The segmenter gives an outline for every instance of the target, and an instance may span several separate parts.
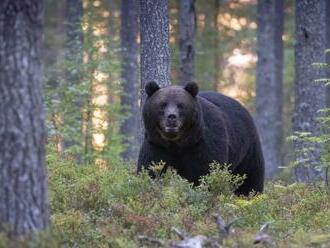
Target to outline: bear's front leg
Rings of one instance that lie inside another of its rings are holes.
[[[143,144],[141,147],[138,160],[137,172],[139,173],[142,169],[144,169],[148,170],[149,174],[153,179],[155,176],[154,172],[150,169],[150,166],[154,163],[158,163],[162,161],[166,164],[164,165],[167,166],[171,165],[172,160],[170,156],[159,147],[153,145],[146,141],[145,140]],[[166,168],[163,169],[166,170]]]

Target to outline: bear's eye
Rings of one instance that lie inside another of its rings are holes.
[[[182,110],[184,108],[184,104],[182,103],[180,103],[177,105],[178,109]]]
[[[160,108],[163,110],[166,108],[167,104],[168,103],[164,102],[162,104],[161,102]]]

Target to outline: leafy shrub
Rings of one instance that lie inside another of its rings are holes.
[[[230,165],[222,165],[216,162],[214,162],[210,164],[210,166],[211,170],[209,174],[205,176],[202,177],[201,181],[202,185],[206,186],[210,191],[213,195],[218,195],[222,194],[227,195],[231,195],[244,181],[246,177],[247,176],[234,175],[230,170]]]

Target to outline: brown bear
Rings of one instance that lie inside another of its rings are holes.
[[[214,161],[224,164],[230,164],[230,170],[235,174],[246,175],[245,181],[236,191],[236,195],[248,195],[251,191],[262,192],[264,181],[264,160],[258,134],[252,118],[246,109],[237,101],[224,95],[210,91],[200,92],[196,83],[189,83],[184,86],[171,86],[160,88],[156,82],[148,82],[146,88],[147,98],[143,107],[143,118],[145,130],[144,140],[139,154],[138,165],[138,172],[143,168],[149,169],[151,163],[162,161],[174,168],[178,174],[197,185],[201,176],[206,175],[210,169],[210,164]]]

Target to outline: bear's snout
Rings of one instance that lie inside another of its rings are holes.
[[[175,114],[169,114],[167,117],[166,123],[166,127],[171,127],[173,128],[178,126],[177,117]]]
[[[165,131],[167,131],[167,129],[173,131],[178,131],[178,129],[180,125],[178,109],[174,106],[169,106],[165,109],[164,122]],[[174,130],[175,129],[177,130]]]
[[[167,116],[168,122],[170,122],[171,123],[176,121],[177,117],[175,114],[170,114]]]

